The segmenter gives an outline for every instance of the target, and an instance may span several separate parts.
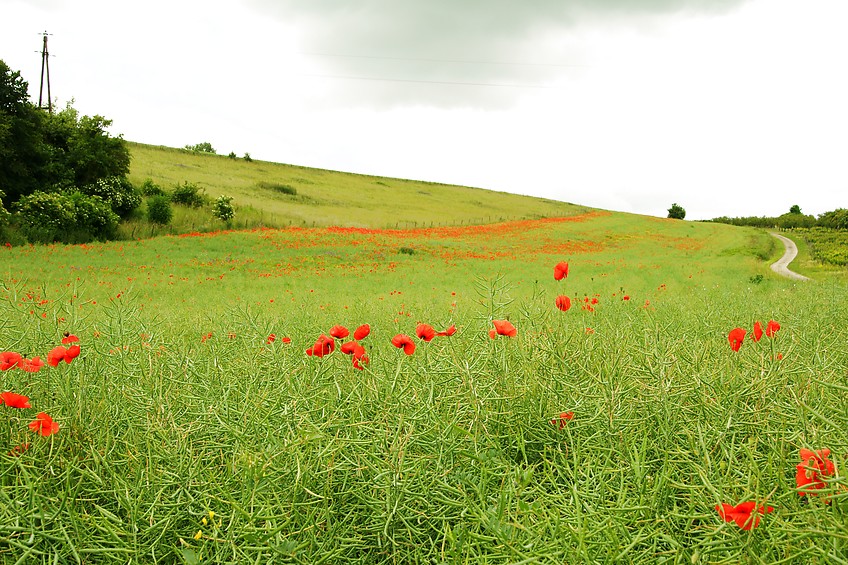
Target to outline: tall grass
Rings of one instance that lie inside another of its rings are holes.
[[[848,560],[845,469],[848,462],[848,349],[848,298],[843,278],[804,284],[777,279],[761,259],[769,243],[750,229],[592,214],[577,221],[528,223],[441,231],[271,230],[111,244],[12,249],[4,255],[3,349],[43,355],[69,330],[83,339],[81,358],[34,374],[13,370],[3,373],[3,387],[30,396],[33,409],[2,408],[7,445],[32,444],[18,457],[0,455],[0,554],[8,562],[365,563],[741,563],[837,563]],[[319,359],[303,352],[334,324],[370,323],[373,331],[363,342],[371,362],[358,372],[340,351]],[[799,448],[829,448],[839,471],[821,496],[799,497],[794,482]],[[750,533],[719,519],[715,505],[755,499],[775,507]],[[459,328],[455,335],[418,343],[409,357],[389,343],[399,331],[413,336],[417,321]],[[726,332],[773,318],[782,324],[776,335],[731,351]],[[25,428],[34,412],[49,412],[63,428],[51,438],[36,437]],[[519,330],[516,338],[488,337],[493,319],[510,319]],[[563,259],[571,263],[569,278],[554,282],[551,267]],[[573,297],[568,313],[553,308],[559,293]],[[562,428],[550,422],[565,410],[575,414]]]

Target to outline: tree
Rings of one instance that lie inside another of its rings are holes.
[[[21,196],[32,192],[40,187],[45,179],[45,164],[49,158],[41,134],[44,114],[28,101],[27,90],[28,86],[18,71],[13,71],[0,59],[0,186],[5,193],[3,203],[8,207]]]
[[[799,205],[792,205],[789,211],[790,214],[800,214],[802,213]]]
[[[673,203],[671,207],[668,210],[668,218],[679,219],[681,220],[685,218],[686,213],[685,209],[676,203]]]

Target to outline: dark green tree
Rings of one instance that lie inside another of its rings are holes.
[[[49,157],[41,135],[44,114],[28,101],[27,90],[28,86],[19,73],[10,69],[4,61],[0,60],[0,186],[5,193],[3,201],[7,208],[21,196],[32,192],[40,187],[45,181],[45,167]]]
[[[789,211],[790,214],[802,214],[800,206],[796,204],[796,205],[791,206],[790,210]]]
[[[668,210],[668,218],[679,219],[681,220],[685,218],[686,213],[685,209],[676,203],[673,203],[671,207]]]

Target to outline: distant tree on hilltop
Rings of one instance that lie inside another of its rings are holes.
[[[802,214],[800,206],[796,204],[797,205],[792,205],[789,211],[790,214]]]
[[[681,220],[685,218],[686,213],[685,209],[676,203],[673,203],[671,207],[668,210],[668,218],[677,219]]]

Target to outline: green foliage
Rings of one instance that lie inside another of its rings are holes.
[[[232,151],[228,154],[228,158],[232,160],[237,160],[237,156],[234,151],[233,153]]]
[[[43,138],[43,122],[44,114],[28,101],[27,90],[28,86],[18,71],[13,71],[0,59],[0,185],[4,192],[3,203],[8,207],[21,196],[30,193],[50,181],[46,164],[49,159],[49,152]]]
[[[173,212],[171,204],[171,200],[169,196],[165,194],[160,194],[151,196],[147,201],[147,214],[148,220],[152,223],[162,225],[169,225],[173,217]]]
[[[668,210],[668,218],[684,220],[686,213],[685,209],[676,203],[673,203],[671,207]]]
[[[791,206],[789,212],[791,214],[802,214],[800,206],[796,204]]]
[[[119,219],[108,203],[98,196],[84,194],[78,191],[66,193],[36,191],[20,199],[16,204],[14,218],[21,231],[30,242],[47,243],[58,241],[66,243],[75,243],[89,241],[96,239],[108,239],[114,236]]]
[[[125,177],[109,177],[100,179],[93,183],[85,186],[80,190],[86,194],[100,197],[109,204],[116,213],[122,218],[126,218],[136,209],[141,205],[141,196],[139,193]]]
[[[99,115],[91,116],[82,116],[68,103],[62,111],[45,117],[45,139],[50,148],[50,170],[54,184],[61,186],[83,186],[94,183],[100,179],[111,177],[125,177],[129,171],[130,157],[128,148],[122,137],[110,137],[106,130],[113,122]]]
[[[222,195],[217,198],[213,205],[213,216],[224,222],[229,226],[235,215],[235,211],[232,202],[233,198],[231,197]]]
[[[811,254],[814,259],[823,263],[840,266],[844,266],[848,265],[848,232],[841,230],[833,230],[817,227],[812,229],[802,230],[799,232],[808,245]]]
[[[245,162],[252,162],[253,160],[250,155],[250,154],[246,152],[243,158]]]
[[[203,142],[193,145],[186,145],[185,148],[186,150],[194,152],[202,153],[217,154],[210,142]]]
[[[808,228],[816,226],[816,218],[811,215],[806,215],[794,213],[787,213],[776,218],[776,226],[783,229]]]
[[[398,251],[401,254],[414,255],[416,251],[412,248],[408,247],[400,247]]]
[[[182,185],[176,185],[172,192],[171,197],[172,202],[182,205],[194,208],[198,208],[204,206],[204,198],[200,188],[196,184],[184,181]]]
[[[6,209],[3,205],[2,200],[4,194],[2,190],[0,190],[0,228],[6,226],[9,222],[11,215]]]
[[[820,215],[819,216],[817,222],[818,226],[836,230],[848,230],[848,209],[840,208],[833,211],[826,212]]]
[[[100,116],[80,116],[70,103],[61,111],[51,115],[43,112],[30,103],[27,96],[27,85],[18,72],[14,72],[0,60],[0,185],[6,193],[4,203],[9,206],[23,196],[53,187],[66,188],[83,186],[111,176],[125,177],[129,171],[130,157],[126,142],[120,137],[111,137],[106,131],[112,122]]]
[[[157,184],[151,179],[147,178],[142,184],[140,188],[140,191],[143,196],[151,196],[164,195],[165,191]]]

